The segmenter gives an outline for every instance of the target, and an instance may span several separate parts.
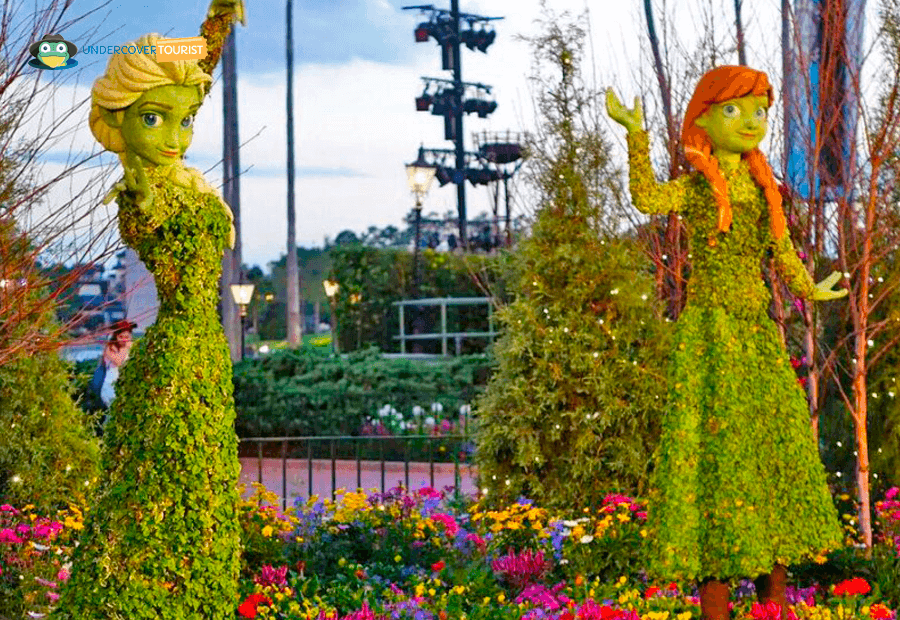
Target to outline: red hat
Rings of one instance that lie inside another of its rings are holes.
[[[113,334],[115,334],[126,331],[132,331],[137,328],[137,323],[126,320],[120,320],[110,326]]]

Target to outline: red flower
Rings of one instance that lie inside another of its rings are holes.
[[[677,591],[678,587],[677,583],[673,582],[672,582],[668,584],[667,589],[671,591]]]
[[[843,581],[835,585],[833,594],[837,596],[846,595],[858,595],[870,593],[871,588],[864,578],[855,578]]]
[[[645,599],[649,599],[659,592],[660,592],[660,588],[656,586],[651,586],[646,590],[645,595]]]
[[[256,618],[258,605],[263,604],[271,607],[272,601],[264,595],[257,593],[255,593],[248,596],[242,604],[238,608],[238,612],[242,617],[249,618]]]
[[[444,561],[442,560],[441,560],[431,565],[432,571],[439,572],[444,569],[446,565]]]
[[[892,618],[892,613],[890,609],[885,605],[880,603],[876,603],[870,607],[870,615],[873,620],[884,620]]]

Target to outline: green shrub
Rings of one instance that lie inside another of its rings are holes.
[[[486,363],[483,357],[463,357],[433,363],[402,359],[384,359],[375,348],[356,352],[345,357],[332,355],[320,349],[305,348],[277,352],[258,360],[247,360],[235,365],[234,377],[238,435],[243,437],[282,436],[358,435],[368,418],[377,417],[378,408],[388,405],[407,416],[416,405],[427,408],[439,402],[448,416],[473,399],[480,389],[473,381],[474,371]]]
[[[86,426],[92,422],[74,403],[71,393],[69,368],[53,351],[14,359],[0,367],[0,439],[0,502],[21,506],[29,504],[46,513],[80,500],[98,475],[99,445]]]

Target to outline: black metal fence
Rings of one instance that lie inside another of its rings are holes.
[[[410,485],[410,463],[428,464],[430,486],[435,487],[435,465],[454,463],[454,494],[459,496],[462,477],[460,472],[461,462],[469,466],[474,447],[469,435],[410,435],[406,436],[327,436],[244,438],[240,440],[242,446],[255,446],[257,482],[263,483],[264,458],[279,458],[281,463],[281,479],[280,492],[282,508],[286,509],[288,501],[288,461],[298,459],[307,461],[307,493],[313,494],[314,460],[330,460],[330,483],[332,499],[337,493],[337,460],[356,460],[356,488],[363,487],[363,461],[380,463],[380,489],[383,494],[386,488],[386,463],[391,462],[402,462],[404,466],[404,483],[407,489]],[[250,452],[244,447],[242,452],[246,460]]]

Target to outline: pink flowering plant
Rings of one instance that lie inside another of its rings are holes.
[[[17,509],[9,504],[0,504],[0,617],[38,617],[49,612],[58,598],[58,589],[69,577],[68,558],[74,546],[78,531],[82,529],[83,518],[81,509],[75,506],[59,511],[51,517],[38,514],[30,504]]]

